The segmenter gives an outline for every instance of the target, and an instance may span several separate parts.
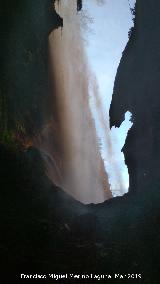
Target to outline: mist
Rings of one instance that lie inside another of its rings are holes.
[[[89,105],[89,89],[92,73],[90,69],[85,51],[85,45],[81,30],[81,19],[77,13],[76,1],[70,0],[70,6],[67,1],[61,1],[61,3],[56,5],[56,10],[63,19],[63,29],[54,30],[49,37],[50,56],[52,71],[52,79],[54,83],[54,92],[53,96],[56,96],[56,103],[59,125],[59,140],[61,145],[62,161],[61,173],[63,177],[61,187],[74,197],[84,203],[98,203],[103,201],[112,197],[108,180],[108,176],[105,170],[104,162],[101,156],[100,149],[99,140],[97,136],[95,125]],[[54,174],[53,181],[54,183]]]
[[[103,106],[99,88],[97,80],[95,75],[93,73],[90,82],[90,95],[92,99],[94,108],[97,114],[97,116],[101,128],[104,133],[104,138],[103,140],[106,154],[108,161],[108,165],[109,163],[111,168],[112,166],[112,170],[114,173],[114,182],[118,185],[119,191],[122,195],[125,187],[123,178],[118,164],[114,158],[115,154],[115,151],[113,143],[116,144],[116,135],[111,134],[111,132],[109,126],[108,116],[104,114],[104,106]]]

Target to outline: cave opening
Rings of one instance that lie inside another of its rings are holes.
[[[116,196],[125,194],[128,190],[129,182],[128,171],[124,161],[124,157],[121,150],[125,142],[126,136],[128,131],[132,125],[131,120],[131,113],[127,112],[124,121],[119,129],[115,128],[110,129],[109,124],[109,109],[111,101],[116,73],[122,53],[128,40],[128,32],[133,24],[129,6],[122,0],[117,4],[117,0],[111,1],[91,1],[87,0],[77,12],[77,4],[75,0],[65,1],[61,0],[60,6],[58,1],[55,5],[56,11],[63,19],[63,29],[57,29],[52,32],[49,37],[50,60],[54,94],[56,97],[56,104],[58,116],[58,133],[56,133],[60,142],[61,157],[58,165],[56,164],[49,136],[47,136],[45,144],[41,148],[51,159],[45,158],[50,179],[56,184],[62,188],[76,199],[85,204],[95,203],[101,203]],[[55,167],[58,174],[58,179],[55,173]]]
[[[117,1],[97,1],[99,5],[97,5],[86,0],[84,9],[89,10],[90,12],[90,16],[93,20],[91,27],[93,32],[88,32],[88,43],[86,47],[88,58],[98,82],[99,94],[99,99],[91,94],[90,101],[92,112],[95,120],[97,132],[101,143],[101,152],[108,175],[111,190],[113,197],[120,196],[128,192],[129,186],[129,178],[128,169],[125,163],[123,152],[120,150],[123,148],[127,134],[132,125],[131,118],[132,114],[128,111],[125,115],[125,118],[119,128],[112,127],[110,130],[109,119],[109,111],[113,93],[114,91],[114,83],[118,66],[129,37],[134,24],[134,14],[135,0],[124,1],[122,0],[117,3]]]

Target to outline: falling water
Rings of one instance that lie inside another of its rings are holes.
[[[69,193],[84,203],[98,203],[112,197],[107,175],[105,171],[104,164],[100,152],[100,148],[93,119],[91,113],[89,105],[89,88],[92,75],[87,59],[84,46],[84,42],[81,31],[81,20],[77,13],[76,0],[64,1],[56,7],[57,11],[63,18],[64,27],[53,31],[49,38],[50,46],[50,51],[52,70],[54,85],[54,96],[56,96],[59,126],[59,141],[61,141],[62,165],[61,173],[63,178],[61,186]]]

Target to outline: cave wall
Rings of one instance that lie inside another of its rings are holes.
[[[128,196],[115,198],[102,204],[87,207],[77,202],[58,189],[52,186],[44,174],[43,164],[38,152],[32,149],[21,153],[12,153],[0,144],[0,178],[1,220],[0,250],[1,258],[0,265],[1,279],[12,279],[19,280],[20,273],[52,273],[56,272],[103,273],[118,272],[127,273],[143,273],[143,283],[158,283],[159,275],[159,242],[160,229],[159,199],[154,200],[154,207],[150,199],[145,203],[143,199],[138,200],[136,194],[132,199]],[[143,166],[150,169],[150,184],[155,176],[158,182],[159,153],[158,149],[159,113],[158,83],[159,73],[158,37],[159,29],[154,21],[159,22],[158,15],[159,1],[138,1],[135,31],[132,35],[124,53],[118,70],[111,109],[111,125],[119,126],[126,110],[130,110],[133,114],[134,125],[130,131],[124,149],[127,164],[131,173],[130,190],[134,191],[139,187],[133,186],[137,180],[135,173],[139,174],[139,182],[141,181],[144,188]],[[9,1],[2,2],[0,11],[2,15],[1,19],[1,59],[0,80],[4,94],[8,99],[12,92],[4,92],[10,86],[9,90],[15,90],[12,102],[15,101],[17,111],[24,113],[19,107],[18,94],[22,94],[21,99],[27,97],[33,106],[32,97],[36,94],[37,101],[43,96],[43,92],[35,92],[33,82],[45,84],[46,72],[45,78],[42,78],[44,59],[42,66],[38,64],[38,53],[35,60],[25,67],[25,60],[21,63],[24,47],[30,46],[29,42],[32,36],[30,19],[29,15],[33,7],[33,1]],[[34,30],[34,37],[38,45],[36,34],[45,28],[46,33],[41,43],[46,43],[48,30],[45,24],[43,5],[34,10],[37,26]],[[22,20],[20,30],[26,28],[26,39],[16,35],[13,19],[17,17]],[[28,2],[28,16],[24,17],[18,9],[18,3],[24,6]],[[151,27],[146,28],[148,35],[140,31],[142,27],[150,23]],[[27,82],[23,90],[23,79],[19,80],[20,73],[25,74],[24,78]],[[29,72],[28,68],[32,70],[31,65],[37,67],[35,76]],[[34,0],[36,7],[49,1]],[[153,8],[152,19],[146,20],[149,15]],[[9,116],[14,119],[12,108]],[[13,61],[9,62],[8,55],[10,54]],[[17,57],[13,51],[14,45],[17,52]],[[10,37],[13,44],[7,44]],[[147,44],[142,44],[145,37]],[[8,78],[10,67],[12,72]],[[38,118],[36,114],[34,122]],[[17,69],[17,65],[22,68]],[[28,105],[24,105],[26,110]]]
[[[123,151],[125,156],[125,161],[129,170],[130,180],[130,192],[138,191],[139,192],[145,189],[155,189],[159,186],[160,180],[159,176],[160,158],[160,150],[159,146],[160,138],[160,101],[159,92],[160,70],[160,19],[159,15],[160,11],[160,2],[157,0],[138,0],[136,4],[136,10],[135,25],[131,36],[123,54],[116,76],[110,112],[110,127],[114,126],[119,127],[124,119],[124,115],[126,111],[130,111],[132,115],[133,126],[129,131]]]
[[[0,59],[1,63],[0,74],[0,131],[1,135],[5,132],[16,132],[20,136],[29,135],[33,135],[36,131],[40,129],[45,119],[51,114],[50,103],[50,87],[48,81],[48,37],[53,29],[63,25],[63,21],[54,9],[54,3],[52,0],[42,1],[44,0],[36,1],[27,0],[23,1],[14,1],[9,0],[0,2],[0,28],[1,32],[0,41]]]

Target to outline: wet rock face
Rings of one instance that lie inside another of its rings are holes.
[[[136,6],[136,15],[134,31],[124,51],[118,70],[116,77],[112,101],[110,111],[110,123],[111,127],[114,125],[118,127],[124,119],[124,115],[127,110],[131,112],[132,114],[133,125],[131,130],[129,131],[123,151],[125,155],[125,159],[129,170],[130,178],[130,191],[142,190],[144,188],[156,188],[160,182],[159,177],[158,169],[160,166],[160,151],[159,147],[160,137],[159,130],[160,132],[160,99],[159,92],[160,70],[160,40],[159,36],[160,32],[160,20],[159,16],[160,8],[160,3],[158,0],[150,1],[138,0]]]

